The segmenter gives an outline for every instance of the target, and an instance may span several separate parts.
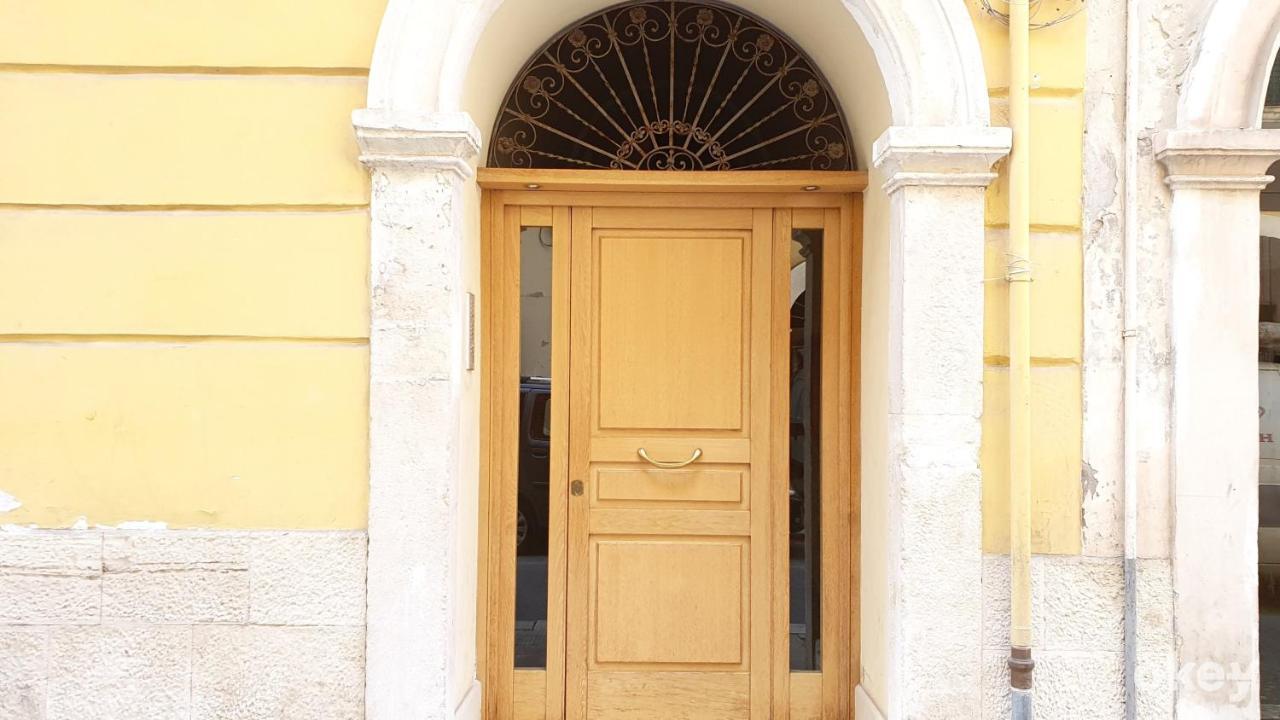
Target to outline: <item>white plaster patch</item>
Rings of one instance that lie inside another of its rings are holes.
[[[0,513],[10,512],[21,507],[22,503],[15,497],[3,491],[0,491]]]
[[[137,530],[142,530],[146,531],[153,530],[164,530],[168,528],[167,523],[159,521],[125,521],[114,526],[102,525],[96,526],[100,529]]]
[[[8,534],[27,534],[32,533],[38,530],[38,526],[34,524],[21,524],[8,523],[4,524],[0,524],[0,532]]]

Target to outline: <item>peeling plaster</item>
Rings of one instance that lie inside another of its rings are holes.
[[[1095,470],[1088,462],[1083,462],[1082,467],[1081,479],[1082,487],[1082,497],[1089,498],[1093,498],[1097,497],[1098,491],[1098,481]]]
[[[0,524],[0,533],[13,534],[26,534],[34,532],[39,529],[35,524],[20,525],[22,524],[6,523],[8,524]]]
[[[93,530],[121,530],[144,531],[169,530],[167,522],[138,520],[139,521],[125,521],[115,525],[103,524],[93,524]],[[15,533],[24,533],[50,529],[36,524],[24,524],[8,523],[0,525],[0,532]],[[86,516],[79,516],[63,529],[67,530],[82,531],[89,530],[90,526]],[[4,501],[13,498],[0,490],[0,508],[4,508]],[[0,509],[0,512],[6,512],[20,506],[20,502],[10,508]]]
[[[1081,494],[1082,502],[1080,510],[1081,522],[1082,542],[1087,542],[1089,537],[1088,533],[1089,527],[1089,509],[1087,505],[1089,501],[1097,499],[1099,483],[1096,472],[1086,459],[1082,462],[1081,479]]]
[[[99,529],[138,530],[164,530],[168,529],[167,523],[159,521],[126,521],[113,526],[100,524],[96,526]]]
[[[1084,326],[1081,399],[1083,416],[1080,517],[1083,555],[1094,557],[1118,557],[1122,554],[1123,408],[1124,369],[1123,266],[1124,195],[1125,35],[1125,9],[1122,2],[1092,8],[1088,16],[1086,66],[1084,95],[1086,126],[1083,151],[1082,224]]]
[[[0,513],[10,512],[21,507],[22,503],[15,497],[3,491],[0,491]]]

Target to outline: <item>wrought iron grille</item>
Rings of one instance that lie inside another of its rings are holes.
[[[488,162],[491,167],[681,170],[773,169],[848,170],[855,165],[843,117],[830,87],[804,54],[778,31],[758,19],[722,5],[674,0],[623,4],[587,18],[562,31],[528,61],[509,90],[494,126]]]

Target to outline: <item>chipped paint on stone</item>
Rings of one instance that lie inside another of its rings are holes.
[[[0,513],[10,512],[21,507],[22,503],[15,497],[3,491],[0,491]]]
[[[33,524],[18,524],[8,523],[6,524],[0,524],[0,532],[7,534],[18,534],[32,532],[41,529]]]
[[[145,531],[164,530],[168,528],[168,523],[160,521],[124,521],[114,526],[104,525],[98,525],[98,529],[107,529],[130,530]]]
[[[1082,382],[1082,553],[1088,556],[1119,557],[1123,542],[1123,281],[1124,167],[1125,41],[1124,3],[1114,2],[1090,6],[1086,28],[1085,127],[1083,169],[1083,282],[1084,324]]]

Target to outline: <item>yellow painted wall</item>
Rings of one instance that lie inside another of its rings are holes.
[[[350,110],[364,105],[365,79],[360,77],[153,75],[0,72],[0,118],[0,156],[5,158],[6,171],[0,174],[0,201],[7,203],[115,205],[259,205],[263,204],[358,205],[368,203],[367,174],[359,165],[350,122]]]
[[[367,68],[386,0],[229,0],[218,2],[0,0],[0,261],[0,491],[22,505],[0,515],[0,522],[51,527],[157,521],[173,527],[252,528],[363,528],[367,511],[368,178],[357,161],[349,113],[364,104]]]
[[[1038,553],[1075,554],[1081,551],[1081,492],[1083,296],[1082,189],[1085,53],[1085,18],[1083,13],[1067,23],[1031,33],[1032,92],[1030,153],[1032,161],[1031,247],[1034,278],[1032,293],[1033,550]],[[986,552],[1008,552],[1008,337],[1007,286],[1001,282],[986,283],[983,443],[981,457],[983,476],[983,545]],[[978,0],[968,0],[982,47],[992,101],[993,125],[1008,125],[1008,28],[984,13]],[[1008,220],[1007,172],[1002,166],[999,180],[988,191],[986,277],[995,279],[1004,275]]]
[[[6,343],[0,349],[0,435],[6,448],[0,454],[0,486],[24,505],[4,518],[6,522],[64,526],[84,515],[89,523],[114,524],[129,521],[162,521],[174,526],[321,528],[363,528],[366,518],[367,348],[361,343],[274,341],[84,341]]]
[[[368,213],[364,210],[331,212],[191,211],[111,212],[55,209],[38,211],[9,209],[0,211],[0,336],[45,335],[192,335],[321,338],[365,338],[368,334]]]
[[[336,69],[367,70],[386,0],[236,0],[198,1],[116,0],[97,2],[78,0],[0,0],[0,63],[100,66],[127,68],[197,67],[215,69],[254,67],[267,68],[299,68],[309,75]]]
[[[360,527],[365,513],[366,407],[356,398],[367,379],[367,177],[356,161],[348,114],[363,103],[367,70],[383,0],[317,0],[302,11],[289,0],[228,0],[222,3],[0,1],[0,260],[0,382],[17,393],[31,393],[36,375],[53,388],[47,403],[25,394],[0,407],[0,438],[0,492],[39,499],[0,516],[0,521],[60,526],[84,515],[90,523],[148,519],[180,526]],[[1084,17],[1033,35],[1034,301],[1034,380],[1037,391],[1035,473],[1036,551],[1079,552],[1081,291],[1080,204],[1084,61]],[[987,379],[984,420],[984,548],[996,552],[1008,546],[1003,371],[1007,363],[1003,286],[991,282],[987,295]],[[1008,85],[1006,30],[970,2],[986,61],[996,123],[1003,123]],[[988,277],[1000,274],[1005,213],[1004,187],[998,182],[989,193]],[[92,415],[114,417],[132,432],[132,460],[120,459],[126,435],[101,436]],[[56,462],[30,449],[64,448]],[[254,477],[252,489],[217,479]],[[85,443],[83,453],[64,451],[72,440]]]

